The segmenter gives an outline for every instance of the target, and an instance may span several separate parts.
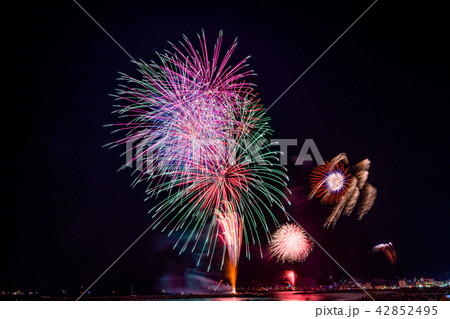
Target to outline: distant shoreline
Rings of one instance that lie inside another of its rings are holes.
[[[293,297],[297,296],[318,296],[326,294],[339,294],[343,295],[351,293],[364,293],[359,289],[353,289],[351,290],[332,290],[314,291],[310,290],[306,291],[275,291],[253,292],[243,292],[235,294],[228,293],[208,294],[153,294],[139,295],[117,296],[90,296],[81,298],[84,301],[150,301],[173,300],[207,300],[228,299],[251,300],[284,300],[276,297],[282,294],[288,294]],[[377,300],[440,300],[450,293],[450,289],[446,288],[404,288],[402,289],[388,289],[378,290],[368,289],[367,292],[373,296]],[[0,301],[74,301],[79,297],[73,296],[51,296],[29,295],[0,295]],[[362,296],[361,300],[367,299]]]

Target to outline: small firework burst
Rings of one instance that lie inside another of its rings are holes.
[[[394,248],[392,243],[390,242],[386,244],[380,244],[375,246],[372,250],[373,253],[380,252],[384,253],[388,259],[391,264],[395,267],[397,263],[397,256]]]
[[[349,217],[359,200],[358,219],[360,219],[370,210],[376,199],[377,189],[367,182],[370,165],[370,161],[366,159],[358,163],[351,168],[352,173],[347,173],[349,164],[348,158],[345,153],[341,153],[328,162],[313,169],[310,176],[311,192],[308,198],[319,197],[321,203],[333,205],[330,214],[324,224],[324,228],[333,227],[342,213]]]
[[[294,224],[284,224],[278,228],[272,237],[272,241],[269,245],[269,252],[271,256],[277,258],[277,261],[294,263],[295,262],[302,262],[306,259],[313,248],[313,243],[301,227]]]
[[[290,285],[291,289],[294,289],[297,277],[297,275],[294,270],[285,270],[283,276],[284,282]]]
[[[314,196],[320,198],[321,203],[328,204],[333,204],[339,201],[347,192],[349,185],[349,180],[350,174],[347,174],[347,170],[341,162],[333,166],[331,162],[327,162],[323,165],[318,166],[312,170],[310,180],[311,188],[316,190]]]

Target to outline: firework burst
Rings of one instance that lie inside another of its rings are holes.
[[[395,267],[397,264],[397,256],[394,248],[392,243],[390,242],[386,244],[380,244],[373,247],[372,251],[373,253],[380,252],[384,253],[388,259],[391,264]]]
[[[311,192],[308,198],[319,197],[321,203],[333,205],[330,214],[324,224],[324,228],[334,227],[337,221],[342,214],[349,216],[357,205],[359,199],[358,219],[360,220],[371,208],[376,200],[377,189],[367,182],[370,165],[370,161],[366,159],[356,164],[352,169],[353,174],[348,173],[349,162],[345,153],[341,153],[331,160],[323,165],[318,166],[312,170],[310,178]]]
[[[192,243],[192,252],[198,246],[202,247],[200,257],[205,253],[209,254],[214,248],[211,242],[216,240],[218,219],[216,213],[224,202],[230,203],[242,222],[242,236],[246,244],[246,252],[249,257],[249,243],[258,244],[262,255],[260,236],[256,228],[262,229],[268,241],[270,237],[267,218],[277,225],[277,221],[270,208],[276,205],[284,211],[281,199],[286,197],[283,192],[287,179],[284,168],[277,163],[277,152],[271,151],[267,136],[271,131],[265,111],[253,91],[253,85],[243,79],[255,73],[246,69],[247,58],[234,65],[229,65],[229,60],[237,44],[236,40],[221,59],[222,34],[221,32],[212,52],[208,50],[204,34],[198,37],[200,45],[198,51],[187,38],[177,46],[171,43],[173,51],[158,55],[160,62],[136,62],[141,78],[135,78],[122,73],[120,79],[123,83],[117,91],[117,115],[125,121],[114,125],[118,130],[126,135],[109,146],[132,145],[127,154],[127,163],[122,168],[135,166],[133,186],[142,182],[146,184],[148,198],[158,199],[157,203],[150,211],[154,219],[153,228],[159,227],[171,235],[176,232],[180,236],[174,247],[180,246],[181,253]],[[203,233],[207,233],[207,239],[200,241]]]
[[[322,203],[331,204],[338,202],[347,192],[349,185],[349,174],[347,174],[347,170],[342,163],[336,163],[336,165],[327,162],[323,165],[318,166],[311,171],[310,184],[313,190],[310,196],[315,196],[319,198]]]
[[[306,259],[313,248],[313,243],[301,227],[294,224],[284,224],[278,228],[272,237],[272,241],[269,245],[269,252],[271,256],[277,258],[277,261],[294,263],[295,262],[302,262]]]
[[[285,272],[284,270],[283,278],[284,282],[290,285],[291,289],[294,289],[295,287],[296,280],[297,278],[297,274],[293,271],[295,270],[286,270]]]

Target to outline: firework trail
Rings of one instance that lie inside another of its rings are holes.
[[[352,177],[350,183],[348,184],[350,184],[348,192],[348,199],[345,203],[344,212],[343,210],[344,215],[349,216],[350,216],[358,201],[360,194],[360,192],[358,186],[358,182],[357,178]]]
[[[225,202],[222,206],[223,208],[215,211],[215,215],[217,216],[217,224],[219,225],[221,232],[219,236],[222,240],[225,246],[228,253],[229,259],[233,266],[237,266],[239,261],[240,252],[242,240],[242,223],[241,219],[235,211],[233,205],[229,202]]]
[[[225,258],[225,250],[227,251],[228,259],[228,273],[233,290],[233,292],[236,292],[236,283],[239,259],[240,255],[242,240],[242,230],[243,228],[241,219],[235,211],[231,202],[225,202],[222,209],[215,211],[217,222],[221,232],[218,236],[222,239],[225,247],[222,262],[222,266]]]
[[[373,253],[380,252],[384,253],[390,262],[394,267],[397,265],[397,256],[394,248],[391,242],[390,242],[386,244],[380,244],[373,247],[372,251]]]
[[[345,153],[341,153],[331,160],[331,161],[316,167],[312,171],[310,177],[311,192],[309,196],[310,201],[314,197],[320,198],[320,202],[324,204],[332,204],[331,212],[324,224],[324,228],[334,227],[337,221],[342,214],[349,216],[359,202],[359,206],[357,214],[359,221],[371,209],[375,201],[377,193],[377,189],[367,182],[370,165],[370,161],[366,159],[356,164],[352,169],[352,174],[347,173],[349,164],[348,158]]]
[[[290,284],[291,289],[294,290],[295,285],[297,277],[297,274],[292,270],[287,270],[285,271],[284,272],[283,279],[289,286]]]
[[[223,281],[222,278],[214,290],[214,294],[215,293]]]
[[[360,220],[366,214],[367,214],[372,207],[375,202],[375,201],[377,194],[377,189],[368,183],[366,184],[365,184],[361,191],[362,195],[363,194],[360,207],[358,211],[358,219]]]
[[[173,52],[166,51],[158,55],[160,62],[136,62],[142,78],[135,78],[122,73],[119,79],[123,82],[117,90],[115,112],[123,122],[115,124],[116,130],[126,135],[108,146],[133,145],[126,154],[127,162],[122,168],[135,166],[133,186],[141,182],[147,185],[146,193],[149,198],[159,199],[157,203],[150,211],[154,219],[153,230],[157,227],[171,235],[176,232],[179,238],[174,247],[179,246],[182,253],[192,242],[192,251],[200,247],[200,258],[204,253],[213,255],[218,228],[213,221],[214,212],[225,202],[231,203],[236,213],[241,217],[247,258],[250,243],[259,245],[262,257],[261,240],[257,229],[262,229],[268,241],[270,237],[267,218],[279,225],[271,210],[272,205],[284,209],[281,200],[287,198],[283,192],[287,179],[285,168],[276,162],[278,152],[271,151],[267,136],[271,131],[266,113],[253,91],[253,85],[243,79],[255,73],[246,69],[247,58],[234,65],[228,64],[237,42],[221,57],[222,33],[220,33],[212,53],[208,50],[204,34],[197,36],[201,47],[197,50],[186,37],[178,46],[171,44]],[[201,238],[206,233],[206,239]]]
[[[302,228],[294,224],[284,224],[278,228],[272,236],[272,240],[269,246],[269,254],[273,257],[277,258],[277,261],[294,263],[295,262],[303,262],[312,250],[314,245]]]

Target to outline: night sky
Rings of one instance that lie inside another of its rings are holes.
[[[299,146],[289,148],[289,157],[297,157],[304,139],[313,138],[325,161],[344,151],[352,164],[367,158],[372,161],[369,182],[378,189],[378,197],[372,210],[359,222],[355,214],[340,219],[333,230],[325,230],[321,226],[329,211],[315,200],[307,202],[308,187],[307,178],[313,164],[288,167],[294,205],[288,210],[354,277],[361,278],[431,277],[442,279],[450,278],[449,237],[449,158],[448,143],[449,63],[450,15],[449,4],[442,1],[403,2],[379,1],[269,112],[275,138],[299,139]],[[125,149],[109,149],[101,147],[117,138],[104,125],[117,121],[111,113],[119,71],[136,76],[137,72],[129,57],[72,1],[61,1],[51,6],[35,2],[4,10],[6,25],[3,29],[3,110],[3,181],[1,237],[0,291],[18,289],[58,294],[64,289],[75,295],[92,282],[151,224],[151,218],[147,213],[153,204],[145,201],[144,186],[131,188],[131,170],[117,171],[124,162],[120,155]],[[295,5],[278,2],[246,4],[229,2],[175,3],[171,1],[102,3],[79,2],[135,59],[156,60],[156,52],[171,48],[166,41],[177,42],[185,34],[195,43],[197,33],[203,29],[210,44],[214,43],[220,29],[224,31],[224,49],[237,37],[239,42],[233,62],[251,55],[249,63],[258,75],[252,79],[264,104],[269,105],[370,5],[372,1],[297,1]],[[218,281],[223,277],[217,269],[209,274],[196,270],[193,255],[172,251],[173,239],[151,230],[92,289],[93,293],[126,292],[132,284],[138,293],[161,291],[169,280],[182,282],[194,272]],[[301,283],[326,283],[346,277],[317,246],[305,263],[295,265]],[[237,285],[280,283],[281,270],[287,267],[256,256],[250,261],[242,259]],[[386,260],[369,252],[374,245],[391,241],[398,254],[398,269],[392,270]]]

